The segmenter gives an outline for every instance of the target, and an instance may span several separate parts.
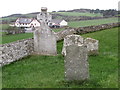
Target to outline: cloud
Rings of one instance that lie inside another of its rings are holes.
[[[118,1],[120,0],[3,0],[1,1],[2,5],[1,3],[0,8],[2,9],[0,13],[0,17],[2,16],[6,16],[11,14],[20,13],[24,13],[22,14],[27,13],[36,12],[40,12],[41,7],[46,6],[44,7],[48,7],[48,11],[52,11],[65,10],[77,9],[82,8],[95,9],[99,8],[97,9],[117,9],[118,7]]]

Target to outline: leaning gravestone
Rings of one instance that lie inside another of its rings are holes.
[[[46,16],[50,14],[47,14],[47,9],[46,8],[42,8],[41,11],[42,11],[41,14],[40,13],[37,17],[41,24],[41,26],[37,28],[36,29],[34,32],[34,50],[36,54],[43,55],[56,55],[57,54],[56,43],[56,36],[55,36],[53,31],[52,33],[52,30],[48,27],[47,22],[49,19],[49,16]],[[47,19],[48,17],[48,20]]]
[[[99,51],[98,53],[99,43],[99,41],[95,39],[90,38],[86,38],[84,41],[85,45],[87,45],[88,54],[91,55],[98,55]]]
[[[85,45],[72,44],[74,45],[70,45],[66,47],[66,51],[65,62],[65,79],[68,81],[75,81],[73,80],[82,81],[87,80],[89,77],[89,69],[88,60],[87,49]]]
[[[82,36],[78,35],[68,35],[64,38],[64,42],[62,52],[63,55],[66,56],[66,47],[73,44],[78,44],[79,45],[83,44],[83,40],[84,41]]]

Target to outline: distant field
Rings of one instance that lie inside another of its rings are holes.
[[[55,13],[68,16],[84,16],[97,17],[102,17],[103,15],[99,13],[95,14],[91,13],[85,13],[73,12],[55,12]]]
[[[86,26],[97,25],[110,23],[114,23],[118,22],[118,18],[106,18],[108,19],[104,19],[90,20],[80,21],[76,21],[68,22],[68,26],[73,27],[82,27]]]
[[[118,22],[118,19],[116,18],[107,18],[109,19],[104,19],[94,20],[80,21],[69,22],[68,25],[71,27],[81,27],[93,25],[105,24],[110,23]],[[29,33],[25,33],[27,34],[23,34],[9,35],[3,36],[3,42],[1,43],[5,44],[3,43],[8,43],[14,41],[22,39],[27,38],[33,37],[33,34]],[[62,28],[58,28],[60,29],[53,29],[53,31],[58,32],[66,29]],[[6,24],[3,25],[4,29],[7,28],[8,25],[4,25]]]
[[[5,18],[0,18],[0,20],[6,20],[11,21],[9,20],[17,19],[17,17],[9,17]]]
[[[33,37],[33,33],[22,33],[24,34],[20,34],[10,35],[6,35],[2,36],[2,43],[0,41],[0,44],[3,44],[8,43],[19,40],[23,39],[32,38]]]
[[[9,24],[0,24],[0,30],[3,29],[1,30],[6,30],[8,28]]]

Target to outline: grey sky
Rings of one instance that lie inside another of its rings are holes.
[[[11,14],[22,13],[22,14],[34,12],[40,12],[40,8],[43,7],[48,7],[48,11],[52,11],[65,10],[77,9],[81,8],[94,9],[118,9],[118,1],[120,0],[3,0],[1,1],[2,5],[1,3],[0,8],[2,12],[0,12],[0,17],[2,16],[6,16]]]

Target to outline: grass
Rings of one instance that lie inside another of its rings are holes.
[[[94,25],[106,24],[110,23],[114,23],[118,22],[118,18],[106,18],[108,19],[104,19],[90,20],[80,21],[76,21],[68,22],[68,26],[73,27],[82,27]],[[59,28],[61,29],[52,29],[56,32],[58,32],[66,29],[62,28]]]
[[[51,30],[55,31],[53,32],[58,32],[66,29],[64,28],[56,28]]]
[[[109,23],[113,23],[118,22],[118,18],[107,18],[109,19],[104,19],[94,20],[80,21],[70,22],[67,24],[71,27],[81,27],[95,25],[104,24]],[[4,43],[8,43],[14,41],[26,38],[30,38],[33,37],[33,34],[29,33],[24,33],[26,34],[22,34],[10,35],[3,36],[2,39],[3,43],[2,41],[3,45]],[[64,30],[64,28],[60,28],[56,29],[53,29],[53,31],[58,32]],[[7,28],[8,24],[7,25],[5,24],[1,27]]]
[[[32,38],[33,37],[33,33],[23,33],[21,34],[9,35],[4,35],[2,38],[2,44],[8,43],[19,40],[23,39]],[[0,44],[1,44],[1,43],[0,42]]]
[[[96,32],[82,35],[84,37],[89,37],[94,38],[99,40],[99,55],[97,56],[90,56],[88,62],[89,60],[89,64],[90,70],[89,68],[90,73],[90,77],[89,81],[86,81],[82,83],[76,82],[69,83],[65,81],[64,80],[64,59],[61,53],[63,42],[63,41],[58,42],[57,45],[58,52],[58,56],[39,56],[35,55],[29,56],[19,61],[13,63],[9,65],[3,67],[2,72],[3,70],[3,88],[117,88],[118,86],[118,57],[117,59],[118,52],[117,54],[118,48],[118,28],[113,28],[108,30],[100,31]]]
[[[68,26],[73,27],[82,27],[94,25],[98,25],[102,24],[113,23],[118,22],[118,18],[108,18],[106,19],[102,19],[92,20],[78,21],[74,21],[68,22]],[[9,24],[0,24],[0,28],[3,28],[1,29],[6,30],[8,28]],[[60,29],[62,28],[58,29],[52,29],[56,32],[64,30],[64,28]]]
[[[103,15],[99,13],[95,14],[91,13],[85,13],[73,12],[53,12],[55,13],[68,16],[84,16],[97,17],[102,17]]]
[[[4,30],[8,29],[9,25],[10,24],[0,24],[0,29]]]
[[[102,19],[92,20],[78,21],[74,21],[68,22],[68,26],[73,27],[82,27],[94,25],[98,25],[102,24],[113,23],[118,22],[118,18],[108,18],[106,19]]]
[[[0,20],[5,20],[9,21],[17,19],[17,17],[7,17],[5,18],[0,18]]]

